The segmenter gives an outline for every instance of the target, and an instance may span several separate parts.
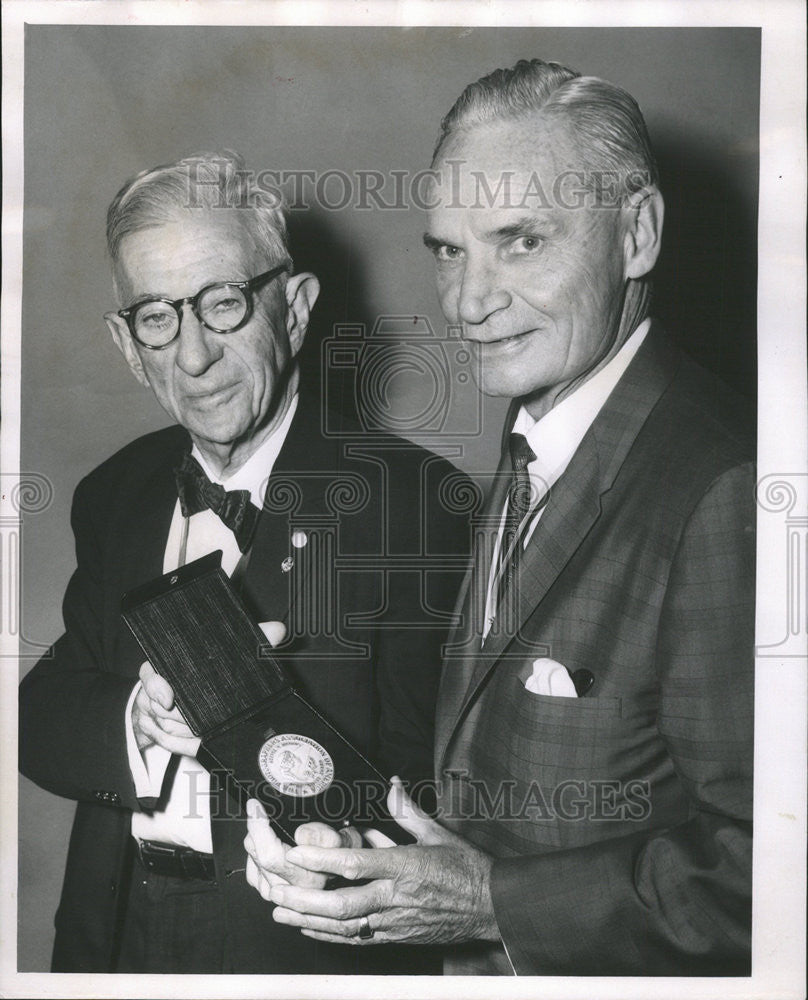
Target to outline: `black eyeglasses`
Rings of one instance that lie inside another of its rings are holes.
[[[142,346],[151,350],[162,350],[179,337],[183,306],[188,303],[199,322],[216,333],[224,334],[236,331],[249,322],[254,306],[253,291],[291,268],[291,262],[287,260],[279,265],[246,281],[216,283],[205,286],[196,295],[174,300],[158,297],[143,300],[117,313],[125,320],[133,337]]]

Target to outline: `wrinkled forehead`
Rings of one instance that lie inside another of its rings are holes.
[[[561,120],[549,119],[538,113],[521,119],[496,121],[463,129],[448,139],[434,164],[430,207],[449,208],[453,205],[483,208],[539,207],[564,202],[566,191],[573,183],[580,184],[584,177],[584,156],[573,130]]]
[[[152,294],[184,296],[191,294],[208,283],[229,280],[243,280],[253,276],[260,264],[260,255],[248,228],[236,209],[183,209],[173,212],[160,222],[152,222],[125,235],[120,242],[118,257],[113,266],[113,278],[120,299]]]

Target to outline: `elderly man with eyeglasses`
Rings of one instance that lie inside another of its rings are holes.
[[[426,551],[462,565],[467,533],[464,519],[446,508],[445,483],[459,475],[448,462],[386,434],[366,435],[358,425],[325,420],[319,391],[303,386],[297,360],[320,288],[315,274],[293,272],[283,210],[255,190],[239,158],[201,155],[147,171],[124,186],[108,211],[107,238],[119,310],[106,313],[107,326],[136,379],[154,394],[175,425],[133,441],[81,481],[72,504],[78,563],[64,600],[65,633],[22,682],[20,717],[21,771],[45,789],[78,801],[57,925],[53,971],[242,973],[435,972],[435,956],[391,949],[373,958],[309,940],[278,924],[245,878],[245,813],[228,797],[223,776],[205,771],[195,757],[199,741],[184,722],[168,683],[154,672],[120,618],[120,597],[132,588],[216,550],[248,609],[274,643],[297,688],[381,770],[415,781],[429,777],[440,648],[459,573],[395,573],[382,562],[391,550],[417,560]],[[290,523],[290,511],[276,500],[291,488],[295,515],[336,516],[339,555],[348,568],[337,580],[302,579],[307,534]],[[325,880],[284,863],[284,846],[272,839],[277,877],[319,887]],[[334,485],[347,478],[360,485],[363,502],[334,509]],[[336,847],[344,840],[324,824],[307,841]],[[306,630],[287,628],[290,606]],[[349,571],[353,556],[363,559],[364,572]]]

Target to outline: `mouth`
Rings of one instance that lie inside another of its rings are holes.
[[[203,391],[189,392],[185,394],[187,400],[196,405],[214,404],[218,404],[222,402],[237,389],[237,383],[231,383],[224,386],[211,388]]]
[[[472,338],[466,338],[477,350],[488,351],[505,350],[517,346],[535,331],[529,330],[506,337],[502,337],[489,340],[483,340]]]

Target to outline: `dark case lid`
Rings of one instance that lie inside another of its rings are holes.
[[[216,551],[128,592],[122,600],[122,616],[157,672],[166,678],[173,688],[177,702],[191,729],[198,735],[202,735],[245,710],[290,686],[284,671],[271,652],[271,647],[263,633],[250,618],[229,579],[221,568],[221,551]]]

